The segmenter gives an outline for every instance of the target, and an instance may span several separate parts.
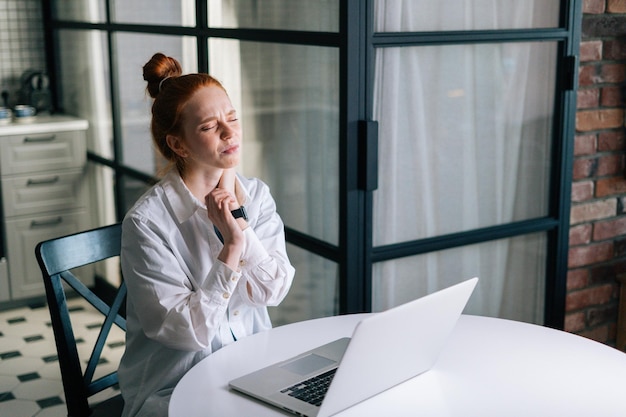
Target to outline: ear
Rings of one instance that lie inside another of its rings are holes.
[[[166,137],[166,141],[171,150],[179,156],[185,158],[189,156],[184,142],[181,137],[168,134]]]

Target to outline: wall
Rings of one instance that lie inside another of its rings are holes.
[[[20,76],[27,70],[32,69],[40,71],[45,70],[45,52],[41,5],[41,0],[0,0],[0,91],[6,91],[10,94],[8,98],[10,107],[20,103],[19,94],[21,86]],[[0,98],[0,106],[4,106],[4,102]]]
[[[615,341],[618,295],[617,276],[626,272],[626,186],[624,160],[625,139],[624,118],[626,67],[626,45],[623,38],[626,33],[626,0],[584,0],[576,123],[575,154],[573,173],[569,263],[569,270],[567,282],[566,317],[565,329],[604,343],[614,345]]]

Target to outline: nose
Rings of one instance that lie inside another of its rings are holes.
[[[223,140],[227,140],[231,138],[233,133],[233,129],[227,124],[229,123],[223,123],[221,126],[221,131],[220,138]]]

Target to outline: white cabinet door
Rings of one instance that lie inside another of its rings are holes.
[[[9,136],[2,138],[2,151],[0,155],[0,170],[2,175],[23,174],[61,169],[67,169],[85,166],[86,156],[86,146],[84,133],[76,131],[58,132],[53,133]]]
[[[89,217],[87,211],[83,210],[78,212],[35,216],[24,219],[6,220],[6,225],[7,257],[10,261],[9,268],[11,279],[11,299],[16,299],[44,295],[44,289],[42,275],[35,257],[35,247],[39,242],[84,230],[89,228]],[[87,285],[93,285],[93,274],[80,274],[81,279]]]
[[[48,212],[74,210],[87,207],[87,196],[83,170],[82,170],[65,171],[5,177],[2,181],[2,194],[4,206],[4,216],[9,217],[37,214]]]

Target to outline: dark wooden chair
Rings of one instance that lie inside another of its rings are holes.
[[[116,385],[118,381],[117,371],[94,380],[95,369],[100,360],[102,351],[113,324],[126,331],[126,320],[120,313],[120,309],[124,304],[126,289],[123,281],[112,302],[105,302],[79,280],[70,270],[120,255],[121,241],[121,224],[117,224],[99,228],[41,242],[35,247],[36,257],[42,272],[56,345],[68,412],[69,417],[98,416],[112,417],[121,415],[123,400],[120,394],[97,404],[89,404],[89,398],[102,390]],[[67,286],[94,306],[104,317],[99,335],[84,371],[80,361],[67,303],[65,290]]]

